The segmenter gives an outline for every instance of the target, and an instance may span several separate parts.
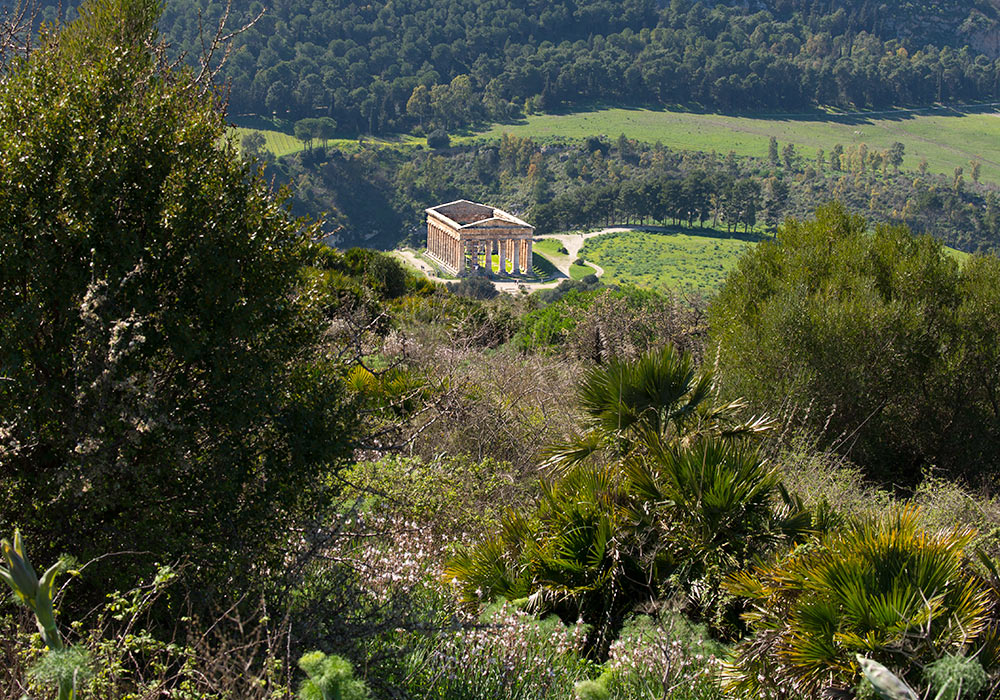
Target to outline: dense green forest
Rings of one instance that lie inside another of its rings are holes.
[[[596,0],[531,2],[453,0],[364,4],[287,1],[270,4],[257,23],[235,39],[235,49],[221,75],[232,84],[230,108],[234,114],[276,115],[292,119],[331,116],[344,134],[403,131],[435,125],[450,129],[481,120],[502,121],[526,112],[602,102],[620,104],[679,105],[715,111],[749,110],[804,111],[819,105],[866,108],[1000,100],[1000,16],[991,2],[936,2],[929,5],[896,1],[831,3],[823,1],[764,2],[750,10],[743,4]],[[177,50],[197,57],[204,48],[202,35],[222,13],[223,3],[203,4],[194,0],[167,0],[160,26]],[[264,4],[237,0],[229,22],[235,28],[257,16]],[[48,3],[51,17],[59,5]]]
[[[988,249],[1000,217],[994,189],[976,180],[900,170],[904,146],[877,151],[853,144],[826,154],[800,154],[775,141],[767,159],[678,151],[621,138],[546,143],[511,136],[452,149],[330,148],[320,142],[279,161],[227,138],[226,94],[208,72],[173,60],[156,27],[169,24],[157,0],[88,0],[74,20],[25,47],[26,23],[0,9],[0,587],[0,700],[373,700],[765,700],[869,699],[991,700],[1000,684],[1000,257],[983,252],[958,260],[941,243]],[[758,237],[711,296],[603,284],[595,274],[531,293],[499,294],[483,276],[438,285],[374,249],[321,244],[329,233],[380,242],[416,226],[415,206],[454,194],[523,205],[548,229],[661,220],[696,229],[709,223]],[[879,8],[862,6],[847,16],[880,23]],[[332,208],[328,225],[295,215]],[[926,16],[967,22],[940,6]],[[782,4],[790,22],[814,16]],[[698,11],[677,5],[652,14]]]

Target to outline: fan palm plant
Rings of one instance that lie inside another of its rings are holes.
[[[529,518],[513,513],[507,514],[498,533],[453,557],[446,566],[445,577],[457,583],[464,602],[475,603],[482,599],[506,598],[536,611],[554,612],[568,623],[580,618],[598,630],[590,645],[602,648],[610,641],[608,634],[620,626],[626,614],[639,599],[649,598],[652,593],[650,570],[637,558],[629,533],[623,530],[623,512],[616,502],[620,494],[610,479],[608,470],[582,467],[563,479],[542,486],[542,494],[537,511]]]
[[[783,697],[789,692],[812,697],[827,689],[852,687],[858,678],[857,653],[895,668],[917,668],[947,652],[962,653],[979,645],[989,619],[988,593],[979,586],[963,555],[974,534],[970,531],[956,530],[931,534],[920,529],[917,510],[906,507],[852,521],[843,529],[822,538],[819,543],[800,548],[775,564],[732,575],[727,583],[731,592],[749,599],[753,607],[745,617],[756,634],[740,647],[728,676],[731,688],[745,695]]]
[[[772,424],[768,418],[756,417],[744,422],[737,422],[737,416],[745,407],[742,401],[717,402],[713,392],[713,376],[711,371],[698,369],[689,354],[680,352],[669,344],[660,349],[648,351],[636,361],[618,359],[589,369],[577,391],[578,403],[584,414],[584,431],[546,449],[549,466],[561,474],[600,450],[607,449],[617,459],[623,459],[642,447],[657,443],[677,445],[703,435],[714,435],[732,437],[750,435],[768,430]]]
[[[741,425],[735,419],[741,403],[716,404],[711,396],[711,373],[699,373],[689,357],[669,347],[645,355],[636,362],[616,361],[588,373],[578,392],[587,421],[584,434],[549,451],[557,476],[543,485],[538,508],[530,518],[510,513],[498,533],[451,559],[445,576],[458,583],[466,602],[487,598],[521,599],[535,609],[553,611],[566,619],[581,617],[596,628],[598,650],[636,605],[657,596],[668,577],[703,581],[705,605],[714,604],[722,576],[767,549],[775,539],[810,522],[801,505],[781,490],[775,474],[745,441],[732,439],[769,428],[769,421],[757,418]],[[614,456],[602,464],[585,459],[598,452]],[[784,493],[783,505],[776,508],[775,493]]]

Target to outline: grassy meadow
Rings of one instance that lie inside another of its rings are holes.
[[[606,270],[601,280],[608,284],[629,284],[657,289],[664,287],[709,293],[718,288],[741,254],[758,240],[758,235],[730,235],[721,231],[679,228],[667,228],[654,231],[637,230],[611,233],[588,239],[580,253],[582,257],[599,265]]]
[[[903,168],[913,170],[926,158],[930,171],[951,174],[957,166],[970,172],[970,161],[977,159],[981,162],[981,180],[1000,184],[1000,113],[962,112],[949,109],[915,110],[854,114],[816,112],[810,115],[734,116],[644,109],[608,108],[585,112],[532,115],[514,124],[498,124],[470,135],[452,137],[456,146],[479,139],[499,138],[504,132],[544,140],[558,138],[578,139],[601,134],[613,138],[622,133],[630,138],[653,144],[658,141],[671,148],[726,153],[733,151],[739,156],[766,157],[771,135],[777,139],[780,147],[792,142],[801,158],[814,159],[818,148],[828,153],[836,143],[848,147],[862,143],[882,151],[898,141],[906,146]],[[263,133],[266,148],[278,158],[304,149],[304,143],[292,135],[290,126],[258,120],[250,122],[244,120],[230,129],[238,141],[252,129]],[[426,139],[405,135],[382,138],[365,137],[366,141],[384,146],[425,146]],[[328,144],[347,151],[358,147],[358,139],[332,139]]]
[[[305,144],[292,134],[285,131],[272,128],[264,128],[270,124],[263,123],[260,128],[256,126],[241,126],[235,125],[230,127],[230,133],[235,139],[237,146],[246,134],[257,131],[263,135],[266,149],[276,157],[280,157],[299,152],[305,148]],[[374,143],[381,146],[407,146],[426,145],[426,139],[405,135],[386,138],[378,138],[365,136],[364,140],[369,143]],[[331,139],[327,142],[327,146],[347,151],[356,150],[359,146],[359,139],[355,138],[348,139]]]
[[[582,138],[602,134],[612,138],[622,133],[632,139],[652,143],[659,141],[670,148],[725,153],[733,151],[739,156],[767,157],[770,136],[774,136],[782,147],[789,142],[795,144],[799,157],[814,158],[818,148],[828,152],[838,143],[846,147],[865,142],[870,148],[886,149],[894,142],[902,142],[906,148],[903,168],[915,170],[925,157],[930,171],[952,174],[956,167],[963,167],[968,175],[972,159],[981,160],[981,180],[1000,183],[1000,113],[968,113],[945,109],[900,111],[863,114],[817,113],[813,115],[775,115],[771,117],[752,117],[642,109],[607,108],[588,112],[532,115],[518,123],[497,125],[478,133],[478,137],[499,138],[504,132],[543,140],[555,138]]]

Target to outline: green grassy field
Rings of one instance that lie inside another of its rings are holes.
[[[719,287],[742,253],[756,242],[757,236],[729,236],[725,233],[708,230],[703,232],[686,229],[665,229],[661,232],[633,231],[611,233],[588,239],[581,251],[581,256],[603,267],[605,272],[601,280],[608,284],[628,284],[659,289],[664,287],[705,292],[711,292]]]
[[[569,275],[572,280],[581,280],[591,274],[596,274],[596,269],[587,264],[581,265],[571,264],[569,268]]]
[[[681,228],[670,228],[657,231],[630,231],[610,233],[587,240],[580,252],[581,256],[601,266],[605,271],[601,279],[605,284],[628,284],[656,289],[666,288],[710,293],[718,289],[743,252],[757,243],[759,236],[730,235],[723,231],[704,230]],[[945,251],[962,264],[969,258],[969,254],[946,247]]]
[[[536,256],[540,255],[548,259],[555,266],[563,264],[568,264],[571,262],[565,252],[560,252],[564,249],[559,241],[554,239],[542,239],[534,242],[532,247]]]
[[[871,148],[886,149],[896,140],[906,145],[904,168],[916,169],[921,159],[927,158],[930,171],[952,174],[956,167],[964,167],[967,178],[972,158],[981,160],[981,180],[1000,183],[1000,113],[961,113],[950,110],[903,111],[891,113],[872,113],[866,116],[817,113],[811,116],[759,118],[636,109],[610,108],[578,113],[534,115],[517,124],[498,125],[479,133],[480,137],[499,138],[504,132],[543,140],[557,137],[578,138],[603,134],[613,139],[623,132],[629,138],[651,143],[658,141],[671,148],[727,153],[731,150],[741,156],[766,157],[770,137],[774,136],[781,147],[790,142],[794,144],[800,157],[813,159],[820,147],[828,154],[836,143],[847,147],[864,142]]]
[[[304,143],[291,134],[278,130],[262,128],[252,128],[241,126],[232,126],[229,131],[234,137],[238,146],[243,136],[253,131],[258,131],[264,136],[265,146],[275,157],[280,157],[301,151],[305,147]],[[387,138],[377,138],[365,137],[366,142],[382,146],[400,147],[407,146],[426,145],[426,139],[405,135]],[[359,148],[359,139],[332,139],[327,142],[327,146],[346,151],[353,151]]]

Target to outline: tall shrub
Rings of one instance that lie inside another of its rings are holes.
[[[786,222],[774,242],[764,242],[743,257],[710,309],[711,340],[718,357],[720,381],[732,395],[746,397],[757,409],[777,412],[786,401],[814,409],[798,413],[809,416],[809,428],[824,432],[828,442],[880,478],[914,482],[926,465],[965,473],[1000,467],[1000,373],[997,356],[1000,309],[1000,262],[994,257],[977,257],[961,267],[935,239],[913,236],[905,227],[880,225],[872,229],[863,218],[850,215],[840,204],[818,208],[814,220]]]
[[[79,19],[49,35],[29,59],[13,63],[0,86],[0,450],[0,530],[18,524],[49,552],[73,551],[83,558],[127,550],[133,556],[100,561],[89,580],[132,581],[136,557],[163,560],[188,557],[198,565],[207,599],[214,584],[260,583],[254,567],[281,564],[279,531],[306,508],[322,482],[322,474],[346,452],[349,425],[335,365],[316,350],[322,321],[298,280],[308,233],[270,193],[260,174],[242,162],[226,135],[220,99],[185,72],[164,68],[153,51],[160,4],[152,0],[90,0],[79,9]]]

